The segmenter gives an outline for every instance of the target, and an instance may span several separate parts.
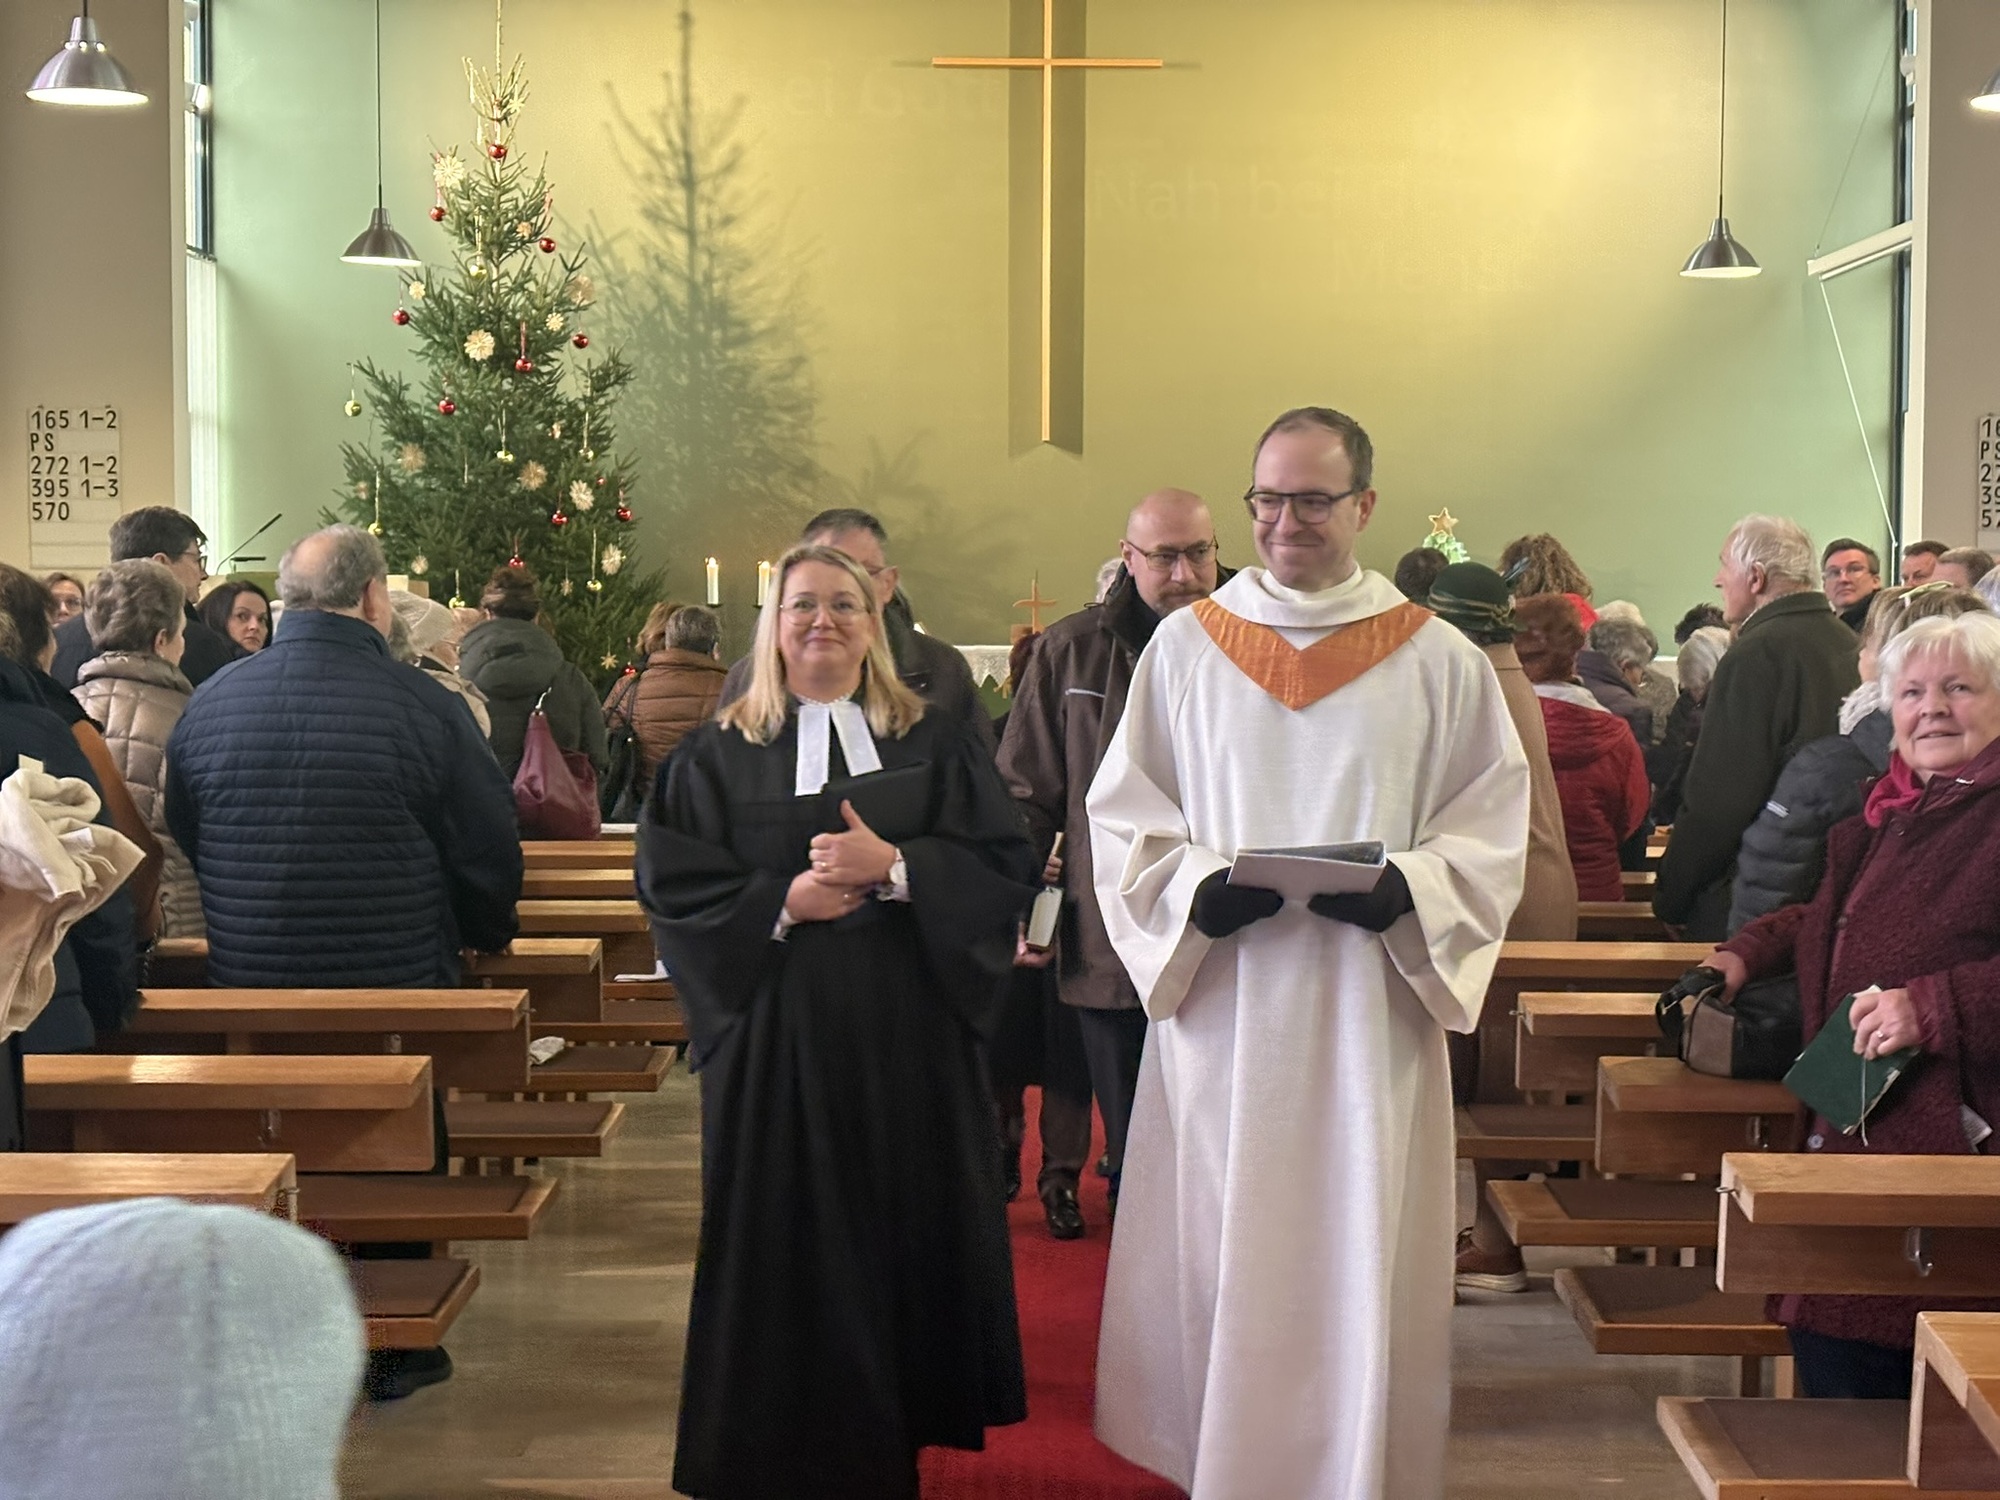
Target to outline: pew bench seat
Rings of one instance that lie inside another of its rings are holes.
[[[631,862],[622,866],[602,864],[585,867],[547,868],[530,867],[524,874],[522,898],[538,900],[600,900],[629,901],[635,899],[635,875]]]
[[[1578,903],[1579,939],[1589,941],[1648,942],[1665,942],[1668,935],[1664,924],[1653,915],[1649,901],[1628,899],[1613,901],[1586,901]]]
[[[0,1153],[0,1229],[9,1228],[43,1212],[143,1197],[168,1196],[200,1203],[233,1204],[288,1218],[296,1217],[298,1189],[294,1160],[287,1154],[110,1153]]]
[[[299,1222],[324,1238],[343,1244],[431,1242],[439,1244],[463,1240],[520,1240],[528,1238],[559,1188],[556,1178],[517,1176],[444,1176],[416,1173],[399,1175],[308,1174],[300,1180],[297,1198]]]
[[[524,840],[521,846],[526,870],[591,869],[621,866],[629,873],[636,859],[636,842],[630,838],[612,837],[593,840]]]
[[[455,1158],[512,1160],[553,1157],[600,1157],[606,1142],[621,1128],[626,1107],[622,1103],[590,1101],[494,1101],[454,1100],[444,1106],[451,1153]]]
[[[1475,1103],[1455,1110],[1457,1156],[1472,1160],[1590,1161],[1593,1149],[1592,1114],[1590,1105],[1520,1105]]]
[[[1784,1328],[1766,1319],[1764,1297],[1724,1293],[1716,1289],[1712,1267],[1601,1265],[1558,1269],[1554,1275],[1554,1290],[1596,1353],[1609,1355],[1734,1357],[1739,1360],[1740,1393],[1749,1397],[1761,1393],[1763,1360],[1791,1353]]]
[[[1910,1477],[1924,1487],[1965,1481],[1982,1474],[2000,1480],[2000,1314],[1926,1312],[1919,1314],[1916,1334]]]
[[[1595,1178],[1534,1181],[1497,1180],[1486,1183],[1487,1197],[1513,1241],[1520,1246],[1706,1248],[1716,1245],[1718,1214],[1715,1188],[1700,1182],[1653,1182]]]
[[[480,1283],[479,1267],[463,1260],[448,1257],[418,1260],[349,1260],[348,1271],[365,1323],[369,1349],[425,1349],[438,1347]]]
[[[572,1045],[552,1059],[531,1068],[526,1092],[532,1095],[657,1092],[673,1060],[672,1052],[652,1045]]]
[[[1886,1500],[1890,1497],[1930,1500],[1994,1500],[1994,1488],[1918,1489],[1905,1473],[1911,1406],[1902,1401],[1785,1400],[1779,1399],[1659,1397],[1658,1421],[1705,1500]]]
[[[578,1045],[651,1043],[659,1046],[686,1043],[690,1038],[679,1001],[658,999],[605,999],[602,1020],[577,1022],[551,1021],[533,1024],[534,1036],[559,1036]]]

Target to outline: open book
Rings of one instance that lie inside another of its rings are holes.
[[[1367,893],[1379,882],[1387,863],[1385,845],[1376,841],[1239,851],[1228,875],[1228,884],[1273,889],[1293,901],[1304,902],[1319,894]]]

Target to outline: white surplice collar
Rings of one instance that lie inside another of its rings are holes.
[[[1326,589],[1308,592],[1294,590],[1277,582],[1261,567],[1243,567],[1212,596],[1219,605],[1242,618],[1280,629],[1329,629],[1383,613],[1405,602],[1400,592],[1383,576],[1357,566],[1347,579]]]
[[[881,759],[861,706],[850,697],[827,703],[799,697],[798,704],[797,756],[795,774],[795,796],[816,795],[829,780],[831,739],[837,733],[849,775],[858,776],[882,770]]]

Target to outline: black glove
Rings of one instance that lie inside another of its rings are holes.
[[[1265,888],[1228,885],[1228,870],[1217,870],[1197,885],[1192,903],[1190,919],[1193,927],[1212,940],[1227,937],[1256,921],[1275,915],[1285,903],[1282,894]]]
[[[1322,894],[1311,898],[1308,904],[1310,911],[1329,919],[1348,923],[1376,933],[1384,932],[1403,915],[1416,909],[1407,880],[1399,868],[1391,862],[1385,868],[1375,887],[1367,893]]]

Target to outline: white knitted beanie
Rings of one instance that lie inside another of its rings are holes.
[[[338,1456],[364,1360],[364,1330],[343,1264],[329,1246],[297,1227],[248,1209],[153,1198],[53,1212],[30,1219],[0,1240],[0,1500],[335,1500]]]

